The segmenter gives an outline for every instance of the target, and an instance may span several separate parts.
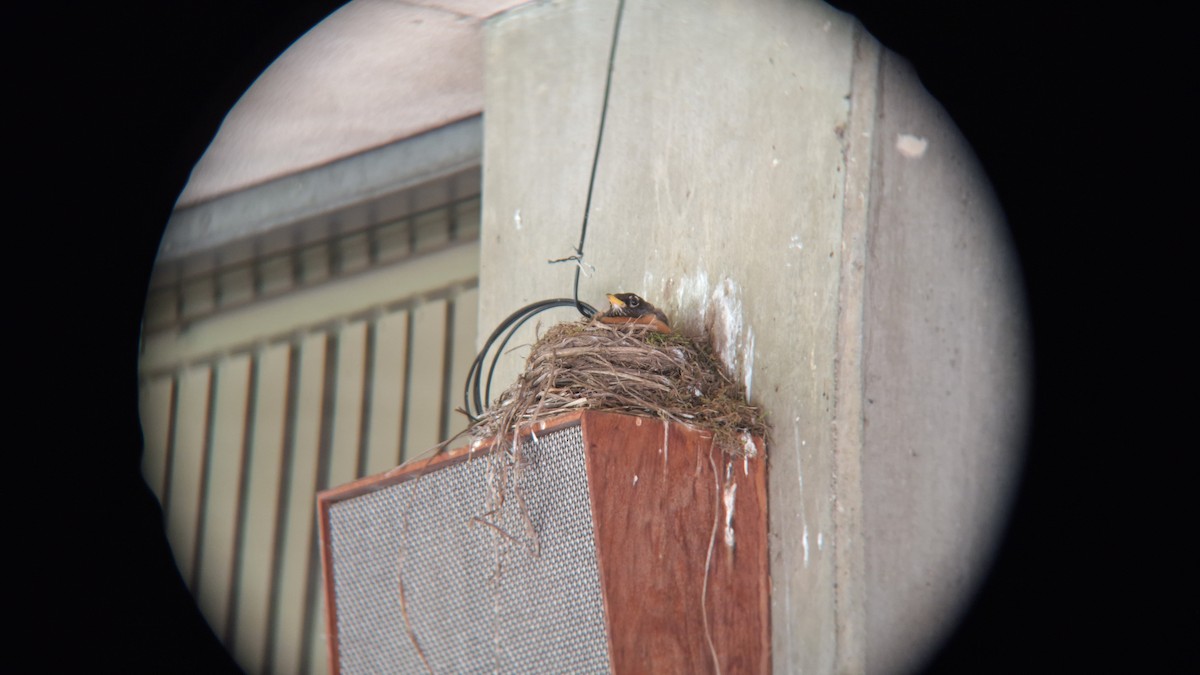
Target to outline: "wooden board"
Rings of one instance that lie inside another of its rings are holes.
[[[748,459],[728,457],[713,446],[710,435],[682,425],[620,414],[586,411],[558,417],[536,426],[539,435],[579,423],[582,431],[597,558],[604,601],[612,671],[616,673],[665,672],[768,673],[771,669],[766,464],[762,440],[754,439],[758,455]],[[338,672],[337,607],[332,585],[333,558],[329,532],[329,506],[443,469],[509,443],[474,448],[458,448],[320,493],[318,499],[331,671]]]
[[[598,557],[609,627],[610,649],[614,672],[763,673],[770,672],[769,581],[766,532],[766,476],[761,442],[756,460],[731,459],[712,446],[711,437],[682,425],[624,415],[592,412],[584,414],[583,427]],[[726,545],[727,504],[732,505],[732,548]]]

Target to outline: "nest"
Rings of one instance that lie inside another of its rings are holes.
[[[480,417],[469,431],[477,439],[484,440],[507,434],[529,424],[577,410],[601,410],[676,421],[712,433],[716,446],[727,453],[739,456],[756,453],[751,436],[766,437],[768,430],[761,410],[748,404],[741,386],[726,374],[706,341],[677,334],[655,333],[650,326],[602,324],[585,320],[554,325],[533,346],[524,372]]]

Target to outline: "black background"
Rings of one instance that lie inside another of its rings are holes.
[[[1186,493],[1169,481],[1182,475],[1184,439],[1159,439],[1172,414],[1146,402],[1177,398],[1160,383],[1187,380],[1170,340],[1190,334],[1186,302],[1164,316],[1153,307],[1162,294],[1195,286],[1171,277],[1188,267],[1168,260],[1197,223],[1162,209],[1194,176],[1171,163],[1194,158],[1188,117],[1196,99],[1196,77],[1176,70],[1187,63],[1177,17],[1112,13],[1086,6],[922,2],[833,2],[858,17],[884,45],[906,57],[971,142],[999,193],[1021,261],[1034,333],[1036,395],[1027,469],[1002,551],[974,607],[928,670],[937,673],[1066,672],[1152,672],[1181,665],[1185,636],[1197,626],[1194,587],[1181,581],[1196,568],[1196,554],[1181,552],[1193,532],[1181,524]],[[5,322],[17,378],[9,378],[11,485],[8,559],[17,561],[14,645],[19,656],[50,672],[107,665],[123,672],[224,672],[236,669],[201,618],[176,571],[164,538],[158,504],[140,477],[141,436],[137,414],[136,349],[146,286],[163,227],[191,169],[235,101],[273,59],[340,4],[327,2],[133,2],[112,5],[73,3],[9,14],[4,29],[9,92],[10,234],[5,288],[13,301]]]

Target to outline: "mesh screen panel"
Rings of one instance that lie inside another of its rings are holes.
[[[402,572],[408,619],[434,672],[601,672],[609,669],[605,618],[596,559],[581,428],[578,424],[545,434],[523,444],[521,465],[515,467],[508,452],[483,456],[331,505],[329,515],[341,672],[425,672],[425,668],[405,628],[400,598],[400,580]],[[472,520],[476,517],[495,524],[499,530]]]

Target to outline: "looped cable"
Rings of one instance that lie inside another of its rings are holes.
[[[491,400],[490,394],[493,376],[498,361],[510,339],[527,321],[542,312],[558,307],[582,307],[581,314],[589,318],[597,312],[592,306],[578,301],[578,299],[560,298],[536,302],[519,309],[504,320],[491,334],[469,369],[464,390],[464,411],[472,423],[476,422],[484,410],[486,402]],[[496,341],[507,331],[496,350],[487,371],[486,385],[483,379],[483,364]]]

